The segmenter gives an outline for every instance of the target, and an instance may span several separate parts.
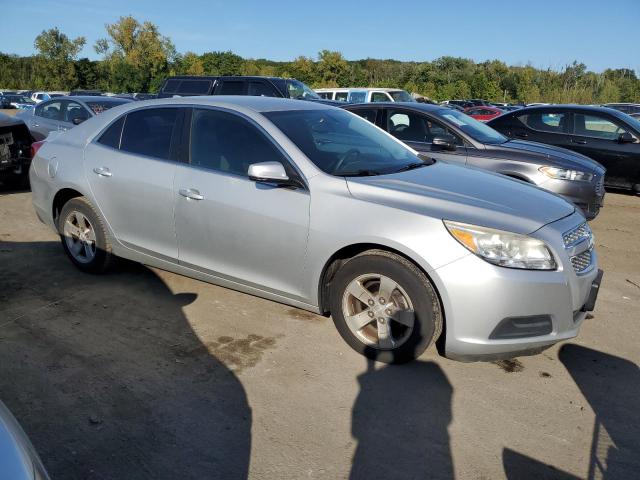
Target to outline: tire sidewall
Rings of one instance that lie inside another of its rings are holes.
[[[58,221],[58,230],[63,248],[70,259],[78,269],[90,273],[99,273],[105,270],[109,262],[110,255],[110,250],[105,231],[102,222],[94,210],[88,202],[82,198],[74,198],[67,202],[62,209]],[[84,215],[90,222],[94,230],[96,238],[96,255],[90,262],[86,263],[79,262],[70,252],[65,239],[64,230],[64,223],[69,214],[74,211],[77,211]]]
[[[353,258],[341,267],[331,283],[331,296],[330,301],[331,313],[335,326],[342,337],[353,349],[369,358],[386,363],[403,363],[413,360],[422,354],[440,333],[439,301],[432,285],[428,278],[413,265],[401,257],[396,258],[375,254],[365,254]],[[347,286],[353,279],[365,273],[373,273],[387,276],[399,284],[409,296],[415,312],[415,322],[413,330],[410,336],[401,346],[391,350],[381,350],[365,344],[352,333],[345,320],[342,309],[342,297]]]

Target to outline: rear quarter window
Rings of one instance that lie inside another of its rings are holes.
[[[179,108],[152,108],[129,113],[126,117],[119,149],[132,153],[166,160],[170,158],[171,141],[173,132],[179,112]]]
[[[110,125],[98,139],[98,143],[115,149],[119,149],[122,130],[124,125],[125,117],[123,116]]]

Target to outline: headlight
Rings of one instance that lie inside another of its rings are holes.
[[[473,225],[444,220],[444,223],[449,232],[456,240],[473,253],[490,263],[504,267],[537,270],[555,270],[557,266],[550,249],[540,240],[524,235]]]
[[[575,170],[565,169],[549,166],[543,166],[539,168],[540,172],[549,177],[555,179],[565,180],[578,181],[590,182],[593,178],[593,174]]]

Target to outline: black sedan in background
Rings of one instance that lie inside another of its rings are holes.
[[[421,153],[429,157],[481,168],[533,184],[562,196],[579,207],[588,219],[594,219],[603,203],[604,191],[603,185],[604,167],[584,156],[568,150],[520,140],[511,140],[493,129],[463,113],[443,106],[414,103],[389,102],[346,105],[342,107],[370,121]]]
[[[488,125],[511,138],[524,139],[570,149],[594,159],[606,168],[605,186],[629,189],[640,195],[640,120],[617,110],[603,107],[572,105],[550,105],[546,106],[531,107],[507,113],[489,122]]]

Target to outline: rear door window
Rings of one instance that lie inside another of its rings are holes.
[[[354,92],[350,92],[348,96],[348,101],[354,103],[362,103],[366,102],[367,95],[367,91],[356,91]]]
[[[374,124],[376,123],[377,110],[372,108],[373,109],[359,109],[351,110],[352,112]]]
[[[278,93],[276,92],[274,88],[265,82],[259,81],[249,81],[248,95],[253,96],[279,97]]]
[[[166,160],[170,158],[172,136],[179,113],[179,108],[152,108],[129,113],[126,118],[119,149],[132,153]]]
[[[63,117],[63,121],[69,123],[73,123],[76,119],[80,121],[87,120],[91,116],[89,112],[83,106],[76,102],[71,101],[67,101],[64,110]]]
[[[182,80],[178,89],[177,94],[189,96],[190,95],[205,95],[209,94],[211,89],[212,83],[210,80]]]
[[[391,101],[391,100],[387,95],[386,93],[382,92],[372,92],[371,98],[371,102],[384,102]]]
[[[336,91],[334,100],[346,102],[348,99],[349,93],[347,92],[337,92]]]
[[[531,129],[544,132],[557,133],[565,133],[568,114],[565,112],[553,112],[546,111],[540,112],[527,113],[517,116],[517,119]]]
[[[220,95],[244,95],[245,93],[246,82],[241,80],[235,81],[237,80],[227,80],[223,81],[217,93]]]

